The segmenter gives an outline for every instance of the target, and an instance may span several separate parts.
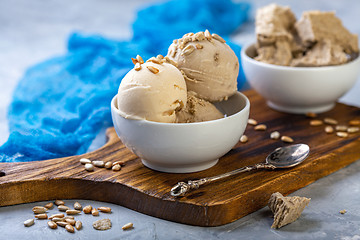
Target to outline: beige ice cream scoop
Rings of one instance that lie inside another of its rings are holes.
[[[178,64],[178,68],[184,73],[184,75],[188,90],[196,93],[197,97],[210,101],[221,101],[226,99],[237,91],[237,78],[239,71],[239,62],[234,52],[225,42],[221,37],[216,34],[210,34],[207,30],[203,32],[185,34],[181,39],[174,40],[174,41],[169,48],[167,56]]]
[[[187,90],[185,81],[183,75],[177,68],[170,64],[163,61],[159,61],[155,59],[154,62],[148,61],[142,64],[136,63],[135,68],[128,72],[123,79],[118,90],[118,109],[123,117],[131,119],[143,119],[151,121],[171,123],[175,122],[176,118],[176,112],[179,111],[186,106],[187,96]]]
[[[213,104],[205,100],[196,97],[194,92],[188,92],[187,103],[185,108],[184,108],[175,115],[177,116],[176,121],[178,123],[185,123],[200,122],[213,120],[223,118],[224,114],[219,111]]]

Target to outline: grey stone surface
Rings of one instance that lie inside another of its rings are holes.
[[[297,221],[278,230],[271,229],[272,215],[268,208],[264,208],[237,221],[220,227],[197,227],[174,223],[142,214],[117,205],[86,200],[78,200],[82,205],[109,206],[114,210],[111,214],[100,213],[99,218],[82,214],[75,218],[83,221],[84,228],[72,234],[60,227],[55,230],[50,229],[44,220],[36,220],[33,226],[25,228],[22,222],[34,216],[30,209],[45,202],[24,204],[0,208],[0,239],[165,239],[342,239],[351,240],[360,239],[360,160],[349,166],[314,183],[292,194],[312,198],[311,202]],[[18,80],[29,66],[65,52],[67,38],[70,33],[77,30],[87,33],[97,33],[113,39],[127,38],[131,36],[130,24],[134,18],[135,9],[154,1],[81,0],[73,1],[68,0],[60,1],[50,0],[46,1],[36,0],[0,0],[0,144],[6,141],[8,134],[6,115],[7,107],[11,100],[11,94]],[[283,5],[289,5],[299,18],[302,11],[311,9],[334,10],[352,32],[360,34],[360,6],[356,0],[336,1],[284,1],[275,1]],[[235,41],[242,43],[254,41],[253,23],[246,23],[234,36]],[[354,87],[341,101],[350,104],[360,106],[360,83],[359,79]],[[110,218],[114,226],[109,230],[100,232],[92,229],[92,222],[102,218]],[[92,145],[91,150],[99,147],[105,140],[104,134],[100,134]],[[121,230],[121,226],[129,222],[134,222],[134,229],[127,231]],[[264,0],[255,0],[253,10],[268,3]],[[67,205],[71,206],[75,200],[66,200]],[[338,212],[345,208],[348,212],[343,215]],[[50,213],[58,212],[52,209]]]

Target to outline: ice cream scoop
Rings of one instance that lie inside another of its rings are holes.
[[[185,34],[182,38],[175,40],[169,47],[167,56],[172,60],[177,63],[179,69],[183,71],[188,90],[196,93],[197,97],[210,101],[221,101],[226,99],[237,91],[237,78],[239,71],[239,62],[234,52],[218,34],[211,34],[206,30],[205,32],[191,33]]]
[[[186,107],[184,108],[176,114],[176,122],[179,123],[185,123],[200,122],[214,120],[219,119],[224,117],[224,114],[219,111],[213,104],[205,100],[196,97],[194,92],[189,91],[191,92],[188,92],[187,101]]]
[[[138,60],[134,59],[135,67],[125,75],[120,85],[118,92],[118,109],[120,113],[124,118],[135,119],[141,119],[158,122],[173,123],[176,119],[176,112],[179,111],[186,106],[187,96],[187,87],[183,75],[177,68],[161,59],[157,58],[152,58],[145,63],[138,56]]]

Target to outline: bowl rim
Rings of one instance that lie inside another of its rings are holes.
[[[202,122],[186,123],[167,123],[151,121],[143,119],[136,119],[126,118],[121,115],[119,110],[115,107],[115,101],[117,98],[118,94],[117,94],[112,98],[111,103],[111,109],[112,113],[113,111],[120,117],[124,119],[129,120],[147,123],[148,124],[160,125],[169,126],[179,126],[192,125],[190,126],[199,125],[206,125],[216,123],[214,122],[228,121],[236,117],[244,112],[249,110],[250,108],[250,102],[248,98],[242,93],[239,91],[235,91],[237,92],[233,95],[237,94],[241,96],[245,101],[245,106],[239,111],[234,114],[231,115],[223,118],[207,121]]]
[[[246,54],[246,52],[249,48],[254,47],[255,43],[248,43],[241,48],[241,53],[240,53],[242,58],[245,59],[253,64],[269,68],[277,69],[282,70],[303,71],[321,71],[336,70],[340,68],[354,64],[359,64],[360,60],[360,54],[354,59],[352,61],[339,65],[326,66],[312,67],[302,67],[284,66],[267,63],[262,62],[258,61]]]

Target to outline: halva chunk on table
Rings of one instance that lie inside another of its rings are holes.
[[[274,214],[274,221],[271,228],[279,228],[293,222],[299,218],[301,214],[304,209],[310,202],[310,198],[294,196],[292,197],[284,197],[281,193],[277,192],[272,194],[269,200],[268,205],[270,209]]]

